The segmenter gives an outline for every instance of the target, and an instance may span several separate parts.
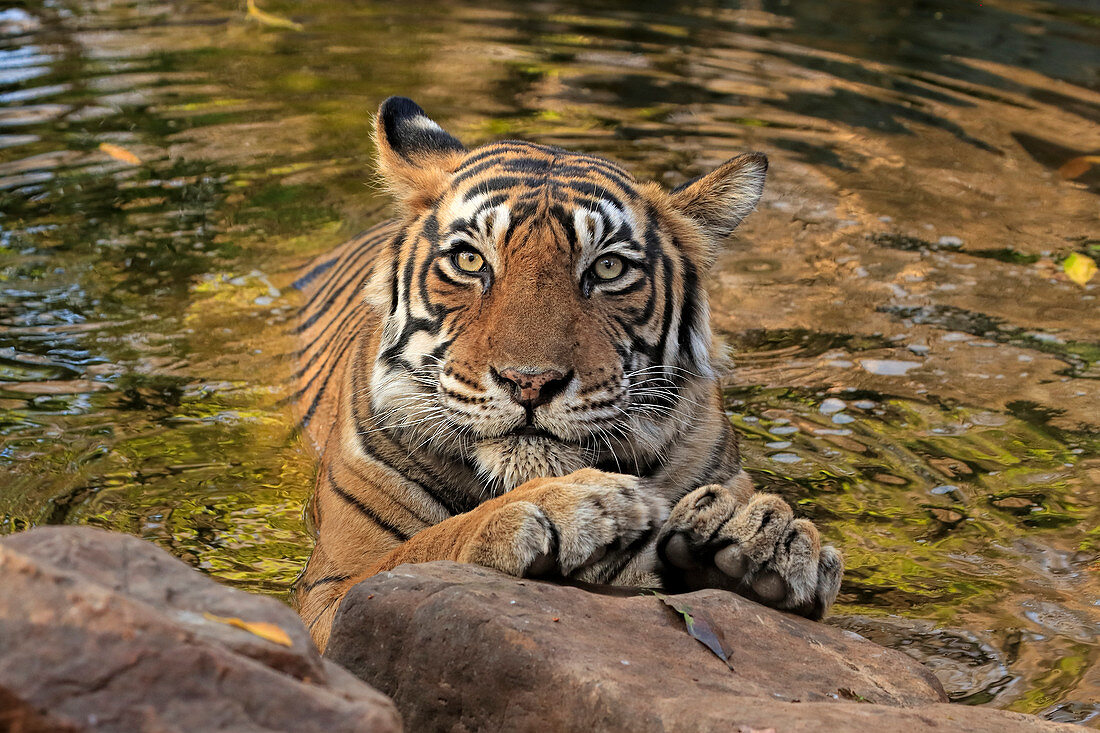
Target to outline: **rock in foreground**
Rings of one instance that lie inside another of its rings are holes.
[[[518,580],[481,568],[447,562],[401,567],[358,584],[339,609],[326,656],[395,698],[409,730],[475,731],[480,730],[717,731],[873,731],[1006,733],[1077,730],[1021,714],[946,704],[942,689],[931,673],[901,653],[880,647],[850,632],[779,613],[723,591],[704,591],[675,597],[722,631],[733,670],[687,632],[684,619],[655,596],[612,596],[531,580]]]
[[[0,539],[0,731],[39,731],[201,731],[205,733],[259,731],[400,731],[400,720],[390,700],[319,657],[297,615],[278,601],[222,587],[149,543],[129,536],[85,528],[54,526]],[[230,624],[235,619],[247,623],[276,642]]]

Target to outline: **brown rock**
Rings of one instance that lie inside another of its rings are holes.
[[[52,527],[0,539],[0,731],[328,731],[400,731],[400,721],[391,701],[318,655],[295,612],[274,600],[222,587],[151,544],[132,537],[87,528]],[[289,648],[211,618],[206,615],[277,625],[290,638]]]
[[[1015,733],[1077,729],[1019,714],[946,704],[942,689],[932,674],[905,655],[873,644],[853,633],[770,610],[727,592],[705,591],[676,597],[722,632],[733,670],[687,632],[683,618],[654,596],[603,595],[572,587],[512,578],[481,568],[449,562],[401,567],[357,584],[340,607],[326,656],[394,697],[409,730],[471,731],[482,730],[723,731],[775,729],[778,733],[798,731],[869,731]]]

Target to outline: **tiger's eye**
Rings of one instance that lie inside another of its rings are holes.
[[[480,254],[472,250],[462,250],[456,254],[454,259],[458,268],[466,272],[473,273],[481,271],[485,265],[484,258]]]
[[[593,270],[597,277],[603,280],[612,280],[619,277],[623,272],[625,268],[624,260],[617,256],[606,256],[599,259],[595,264]]]

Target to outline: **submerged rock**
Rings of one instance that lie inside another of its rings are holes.
[[[0,538],[0,731],[200,731],[207,733],[222,731],[400,731],[400,720],[391,700],[319,656],[296,613],[277,601],[220,586],[146,541],[88,528],[52,527]]]
[[[685,618],[655,595],[608,595],[532,580],[517,580],[480,567],[447,563],[400,567],[362,582],[351,591],[339,609],[326,656],[393,697],[410,730],[474,731],[479,730],[725,731],[774,729],[778,733],[801,731],[872,731],[1010,733],[1077,730],[1023,714],[946,704],[943,689],[932,674],[902,653],[883,648],[847,631],[777,612],[729,593],[713,589],[674,597],[675,605],[715,631],[730,665],[688,633]]]

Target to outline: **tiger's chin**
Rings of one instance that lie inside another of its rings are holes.
[[[587,466],[585,459],[586,452],[581,447],[539,435],[510,434],[502,437],[479,442],[473,452],[473,458],[484,475],[492,481],[492,493],[497,494],[505,493],[532,479],[547,477],[562,476]]]

